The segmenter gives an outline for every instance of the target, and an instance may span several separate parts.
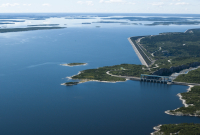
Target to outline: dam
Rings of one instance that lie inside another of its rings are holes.
[[[171,79],[173,78],[169,76],[164,76],[150,75],[141,74],[141,76],[140,80],[146,82],[162,83],[170,83],[174,80]]]

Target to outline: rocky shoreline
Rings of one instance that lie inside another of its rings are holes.
[[[200,115],[199,115],[185,114],[181,112],[176,112],[172,113],[171,110],[168,110],[164,112],[169,115],[180,116],[190,116],[199,117]],[[182,97],[181,93],[178,93],[177,95],[182,102],[185,107],[193,106],[193,104],[186,104],[186,100],[182,98]],[[193,85],[189,85],[189,88],[187,89],[188,91],[187,92],[191,91],[191,88],[195,86]],[[175,111],[179,109],[179,108],[176,109],[172,111]]]
[[[157,130],[150,134],[153,135],[157,135],[160,130],[160,127],[163,125],[159,125],[152,128],[155,130]],[[163,135],[161,134],[163,133],[159,134],[159,135]]]

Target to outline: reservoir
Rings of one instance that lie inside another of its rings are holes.
[[[55,30],[44,30],[10,33],[0,33],[0,134],[3,135],[42,135],[46,134],[51,135],[138,135],[147,135],[154,131],[153,127],[160,124],[179,123],[199,123],[200,119],[196,117],[183,117],[171,116],[164,113],[167,110],[172,110],[177,108],[183,106],[177,95],[179,93],[186,92],[188,87],[184,86],[142,82],[129,80],[125,82],[113,83],[89,82],[70,87],[61,86],[60,84],[69,81],[66,77],[72,76],[83,70],[126,63],[129,64],[141,64],[127,38],[134,36],[153,35],[165,32],[183,32],[188,29],[200,27],[198,26],[157,26],[102,24],[100,28],[94,27],[88,24],[90,26],[76,26]],[[78,62],[89,63],[85,66],[69,67],[61,66],[60,64]]]

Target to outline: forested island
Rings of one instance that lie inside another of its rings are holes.
[[[4,28],[0,29],[0,33],[16,32],[30,31],[39,30],[45,30],[58,29],[67,28],[65,27],[27,27],[25,28]]]
[[[66,64],[61,64],[59,65],[72,67],[74,66],[78,66],[87,65],[87,63],[68,63]]]
[[[62,85],[69,86],[77,85],[79,82],[65,82],[67,83],[63,83]]]

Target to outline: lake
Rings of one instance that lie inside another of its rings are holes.
[[[74,25],[66,26],[69,28],[54,30],[42,30],[25,32],[9,33],[1,33],[0,38],[0,135],[42,135],[46,134],[51,135],[113,135],[147,135],[154,131],[153,127],[160,124],[179,123],[199,123],[200,119],[195,117],[180,117],[167,115],[163,111],[175,109],[183,105],[176,94],[187,91],[188,86],[171,85],[152,83],[147,83],[129,80],[125,82],[113,83],[89,82],[70,87],[61,86],[60,84],[69,81],[66,77],[74,75],[83,70],[126,63],[129,64],[141,64],[127,38],[132,36],[153,35],[165,32],[183,32],[191,28],[198,28],[198,25],[170,26],[155,26],[133,25],[107,24],[98,24],[102,26],[98,28],[93,25],[83,25],[74,23]],[[69,67],[62,66],[59,64],[77,62],[89,63],[85,66]]]

